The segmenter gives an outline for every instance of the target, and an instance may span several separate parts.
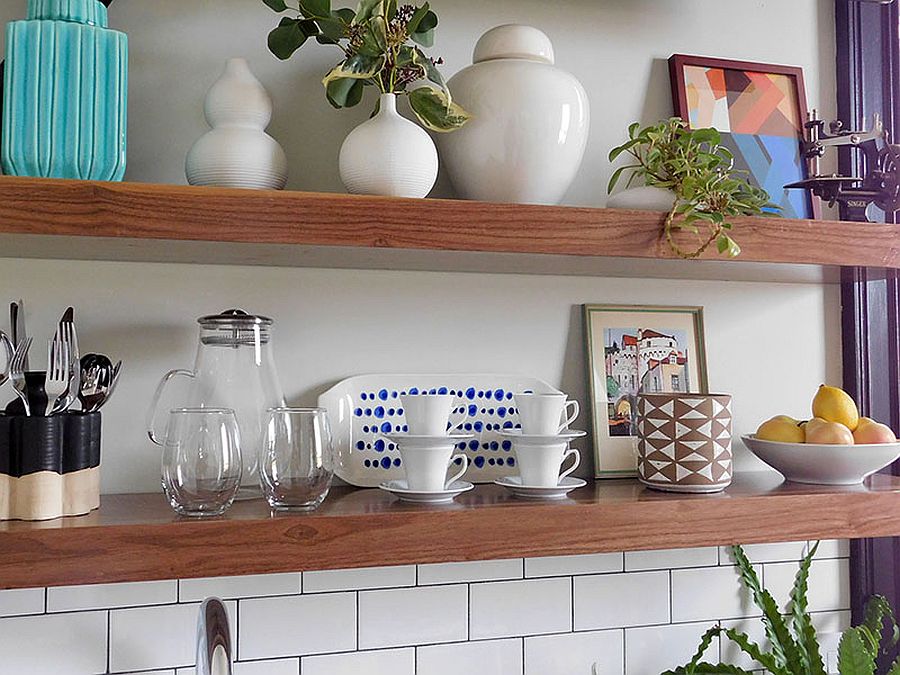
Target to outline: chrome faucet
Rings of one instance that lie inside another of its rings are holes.
[[[219,598],[212,597],[204,600],[200,607],[197,628],[197,642],[196,675],[232,675],[232,659],[231,636],[227,611],[223,603]]]

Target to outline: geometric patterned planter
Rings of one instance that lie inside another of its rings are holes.
[[[731,483],[733,471],[731,395],[721,395],[671,393],[639,394],[637,400],[638,460],[638,480],[646,486],[664,491],[709,493],[721,491]]]

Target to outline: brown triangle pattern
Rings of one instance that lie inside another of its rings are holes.
[[[731,427],[730,398],[718,396],[666,394],[649,394],[638,396],[638,431],[639,475],[641,480],[650,486],[706,489],[726,486],[730,483],[732,474]]]

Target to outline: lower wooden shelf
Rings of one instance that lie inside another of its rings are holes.
[[[110,495],[103,497],[101,509],[87,516],[40,523],[0,522],[0,589],[266,573],[420,563],[561,555],[830,538],[852,538],[900,535],[900,477],[875,476],[863,486],[845,487],[808,486],[783,482],[773,473],[744,473],[725,492],[713,495],[684,495],[653,492],[630,480],[596,482],[572,493],[570,499],[559,502],[525,502],[511,499],[501,487],[483,484],[447,506],[416,506],[399,503],[383,491],[336,488],[318,511],[307,514],[271,514],[261,501],[238,503],[223,517],[199,520],[176,517],[160,494]]]

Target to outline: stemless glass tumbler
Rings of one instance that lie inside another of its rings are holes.
[[[240,485],[242,469],[238,423],[233,410],[224,408],[181,408],[170,411],[163,446],[162,471],[162,488],[172,507],[180,515],[195,516],[219,516],[232,504]]]
[[[334,463],[332,437],[327,412],[322,408],[294,408],[281,407],[269,409],[263,437],[260,458],[260,482],[263,493],[273,509],[314,509],[320,505],[327,495],[332,481]]]

